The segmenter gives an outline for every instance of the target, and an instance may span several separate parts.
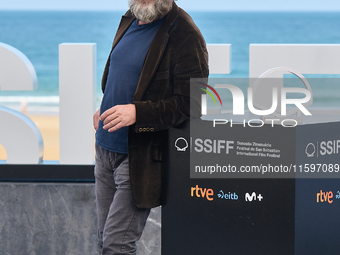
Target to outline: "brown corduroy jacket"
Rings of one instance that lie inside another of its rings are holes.
[[[136,206],[140,208],[151,208],[161,205],[161,192],[162,144],[167,137],[167,131],[169,127],[176,127],[190,117],[190,78],[203,78],[208,76],[208,56],[204,39],[200,32],[189,15],[174,3],[172,9],[165,17],[151,44],[144,63],[133,101],[136,108],[136,123],[129,127],[128,142],[129,163],[131,187]],[[129,10],[122,18],[114,40],[111,52],[135,19]],[[102,89],[105,90],[110,60],[110,57],[106,64],[102,80]]]

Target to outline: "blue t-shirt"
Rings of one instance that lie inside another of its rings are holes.
[[[109,69],[107,81],[101,106],[100,115],[108,109],[116,105],[128,104],[132,103],[147,52],[154,37],[163,20],[162,18],[151,23],[143,25],[138,25],[137,20],[134,21],[111,53]],[[127,138],[128,134],[128,127],[124,127],[111,133],[103,129],[103,122],[100,120],[96,136],[96,143],[101,147],[110,151],[127,154],[128,152]]]

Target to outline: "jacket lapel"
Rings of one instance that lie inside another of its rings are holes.
[[[101,83],[103,94],[105,89],[108,74],[110,61],[110,57],[113,50],[130,26],[135,19],[131,14],[129,10],[122,18],[115,36],[111,50],[105,66]]]
[[[163,55],[168,42],[169,36],[169,31],[171,28],[178,15],[179,9],[177,5],[173,3],[172,9],[164,19],[151,44],[145,60],[137,88],[134,97],[134,101],[140,101],[143,97],[159,65]]]
[[[131,26],[132,22],[136,19],[130,14],[129,10],[122,18],[120,23],[119,28],[114,39],[111,51],[112,53],[112,51],[118,43],[130,26]]]

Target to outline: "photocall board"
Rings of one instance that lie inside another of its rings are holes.
[[[71,165],[49,164],[33,164],[29,165],[19,164],[18,165],[12,164],[0,164],[0,182],[31,182],[38,183],[36,182],[51,183],[94,183],[94,165]]]
[[[191,120],[179,127],[170,129],[167,149],[166,168],[163,173],[162,242],[162,255],[179,254],[245,254],[249,255],[256,254],[295,254],[337,254],[340,249],[340,245],[337,239],[340,235],[340,178],[339,161],[340,145],[340,122],[304,125],[289,127],[266,125],[257,128],[244,125],[213,125],[213,121]]]

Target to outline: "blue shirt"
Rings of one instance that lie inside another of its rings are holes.
[[[108,109],[116,105],[128,104],[132,103],[147,52],[154,37],[163,20],[162,18],[151,23],[143,25],[138,25],[137,20],[134,21],[111,53],[109,69],[107,81],[101,106],[100,115]],[[100,120],[96,136],[96,143],[101,147],[110,151],[127,154],[128,152],[127,138],[128,134],[128,127],[124,127],[114,132],[109,132],[103,129],[103,122]]]

